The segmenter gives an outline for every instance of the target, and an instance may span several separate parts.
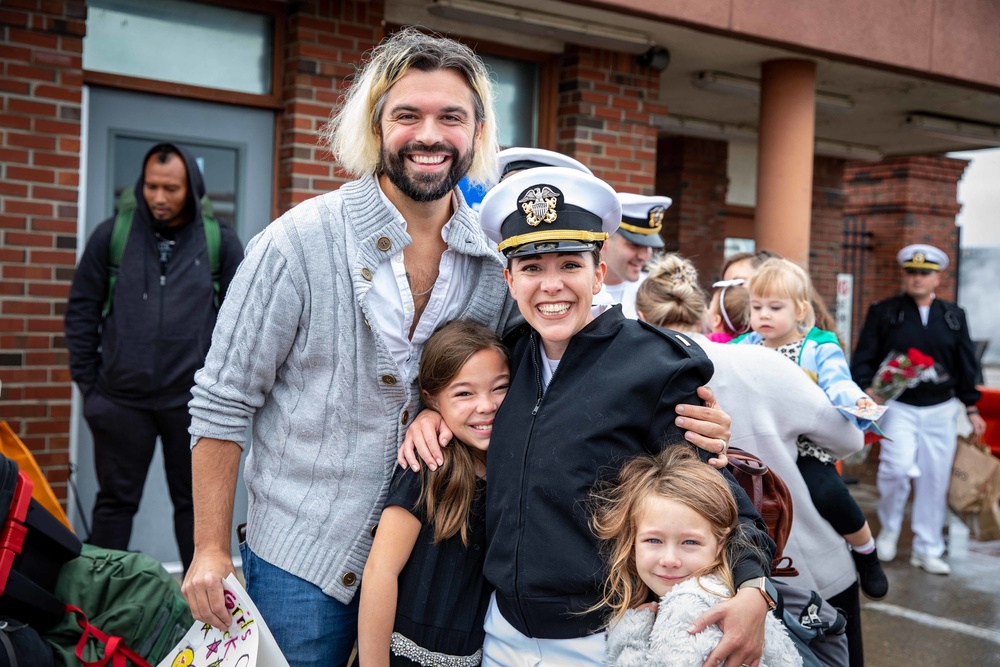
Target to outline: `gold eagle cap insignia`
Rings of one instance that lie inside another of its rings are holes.
[[[926,254],[922,251],[918,251],[913,254],[912,262],[920,264],[924,263],[926,259]]]
[[[528,190],[518,202],[526,216],[526,223],[530,226],[537,226],[542,222],[551,223],[555,221],[558,215],[556,208],[558,196],[562,193],[549,186],[539,186]]]
[[[651,228],[655,228],[661,226],[666,210],[663,206],[656,206],[649,211],[649,216],[648,223]]]

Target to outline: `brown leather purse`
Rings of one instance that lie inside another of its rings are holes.
[[[791,577],[799,575],[790,558],[783,556],[783,550],[792,526],[793,514],[792,500],[787,487],[781,478],[774,472],[757,456],[737,448],[731,448],[727,450],[728,463],[727,468],[746,493],[766,524],[768,533],[777,545],[771,568],[771,576]]]

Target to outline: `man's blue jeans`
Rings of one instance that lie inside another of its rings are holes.
[[[267,562],[254,554],[244,542],[240,546],[247,591],[273,634],[278,645],[291,667],[346,667],[357,638],[358,593],[350,604],[346,605],[327,595],[318,587]]]

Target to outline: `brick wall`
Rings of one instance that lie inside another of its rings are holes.
[[[48,0],[5,0],[0,7],[0,100],[0,169],[0,347],[0,419],[6,420],[33,452],[58,496],[65,501],[68,453],[71,386],[63,334],[62,317],[75,262],[79,173],[82,72],[82,39],[85,32],[85,3]]]
[[[958,230],[954,220],[961,208],[957,200],[957,186],[967,166],[967,161],[944,157],[915,156],[890,158],[875,163],[847,163],[844,174],[846,195],[845,216],[855,224],[864,225],[871,234],[872,250],[869,255],[863,289],[863,300],[866,305],[898,292],[900,288],[900,274],[895,258],[899,249],[911,243],[927,243],[945,250],[954,264],[958,256]],[[954,270],[949,269],[943,273],[938,295],[951,301],[955,298]],[[856,320],[864,317],[862,313],[856,315]]]
[[[363,0],[315,0],[289,3],[286,27],[282,87],[284,110],[280,120],[279,156],[277,210],[283,212],[309,198],[336,188],[347,179],[334,163],[318,132],[329,119],[338,102],[346,81],[354,72],[363,55],[383,38],[383,3]]]
[[[837,158],[816,157],[814,161],[811,215],[809,270],[816,289],[833,316],[836,303],[836,275],[843,271],[844,205],[846,200],[843,178],[845,161]]]
[[[658,118],[666,113],[666,108],[659,100],[659,72],[639,65],[635,56],[584,47],[567,46],[567,51],[561,61],[559,72],[559,93],[557,109],[557,150],[578,159],[592,169],[594,173],[617,190],[649,195],[655,193],[655,168]]]
[[[673,202],[666,215],[663,237],[668,251],[676,251],[691,260],[698,270],[701,282],[707,288],[716,278],[724,256],[725,222],[725,202],[728,185],[727,165],[728,149],[726,142],[692,137],[673,136],[660,139],[658,143],[656,170],[656,191],[671,197]]]

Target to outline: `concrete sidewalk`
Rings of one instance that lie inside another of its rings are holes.
[[[884,600],[872,601],[862,597],[862,614],[866,664],[875,667],[947,666],[1000,666],[1000,541],[978,542],[971,536],[963,539],[960,531],[950,541],[948,560],[953,570],[950,576],[932,575],[909,565],[912,533],[909,527],[909,510],[908,506],[896,560],[884,565],[890,584],[890,592]],[[862,465],[845,467],[845,474],[859,477],[859,483],[848,487],[868,518],[875,535],[880,528],[876,511],[878,495],[875,485],[877,462],[871,457]]]

